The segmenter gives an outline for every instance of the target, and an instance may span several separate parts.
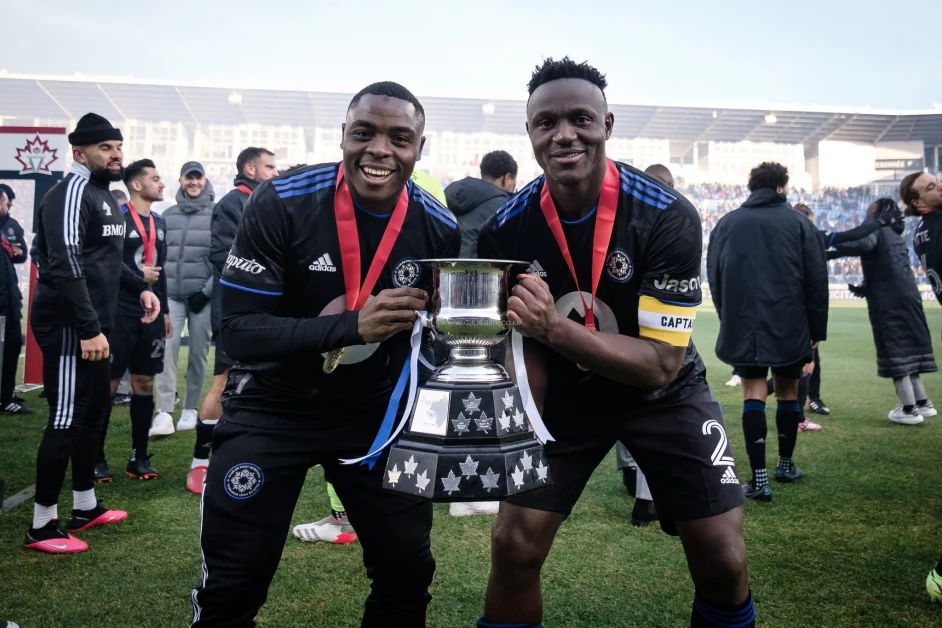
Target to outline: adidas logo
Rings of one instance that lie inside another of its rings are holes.
[[[538,260],[534,260],[532,264],[527,268],[526,272],[538,275],[539,277],[544,278],[548,275],[541,265]]]
[[[739,484],[739,480],[736,474],[732,469],[732,467],[726,467],[720,482],[724,484]]]
[[[329,254],[324,254],[308,267],[309,269],[315,271],[332,272],[336,272],[337,269],[330,258]]]
[[[132,230],[129,235],[128,237],[131,239],[138,238],[140,237],[137,232],[136,230]]]

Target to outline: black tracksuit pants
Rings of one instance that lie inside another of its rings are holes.
[[[202,583],[192,594],[194,612],[193,627],[253,627],[255,616],[267,598],[268,589],[280,561],[293,513],[308,470],[317,463],[323,466],[344,506],[362,547],[364,564],[372,585],[362,617],[362,626],[425,627],[426,607],[431,598],[428,592],[435,568],[429,537],[432,521],[432,502],[382,489],[386,455],[382,456],[372,469],[362,465],[341,465],[337,458],[354,458],[366,453],[381,422],[385,407],[364,413],[347,415],[339,424],[328,426],[227,411],[213,434],[212,458],[203,492],[201,513]],[[328,619],[307,618],[310,625],[328,625]]]
[[[69,461],[72,461],[73,491],[84,491],[94,488],[94,468],[99,442],[103,410],[110,402],[110,364],[108,359],[93,362],[82,359],[78,333],[75,329],[59,327],[47,332],[35,334],[43,356],[43,379],[49,411],[48,421],[40,445],[37,458],[36,503],[46,507],[57,503]]]

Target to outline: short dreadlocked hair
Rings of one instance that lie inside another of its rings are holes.
[[[537,65],[528,84],[528,92],[530,96],[541,86],[552,81],[569,78],[580,79],[591,82],[601,90],[604,98],[604,91],[607,86],[606,76],[597,69],[586,62],[578,63],[566,56],[557,61],[551,57],[544,59],[542,65]]]

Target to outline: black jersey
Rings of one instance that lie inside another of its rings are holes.
[[[46,333],[57,327],[75,327],[81,339],[89,339],[114,326],[119,287],[139,293],[149,288],[143,279],[135,276],[122,262],[122,249],[125,232],[125,219],[106,183],[90,176],[89,169],[76,162],[68,175],[48,192],[40,204],[33,248],[34,260],[38,267],[38,279],[31,314],[33,329],[38,333]]]
[[[922,215],[915,232],[913,242],[913,248],[928,278],[938,301],[942,304],[942,212],[929,212]]]
[[[121,209],[126,222],[123,256],[124,264],[136,275],[143,279],[144,251],[144,241],[137,228],[128,205],[122,205]],[[118,297],[118,316],[141,317],[145,314],[140,302],[140,294],[123,288]],[[157,233],[155,248],[154,266],[163,268],[166,264],[167,249],[166,242],[166,224],[163,218],[155,212],[150,212],[154,219],[154,227]],[[151,288],[160,301],[161,314],[169,314],[167,299],[166,270],[161,270],[158,280]],[[148,217],[138,214],[147,239],[152,237],[149,229],[150,221]]]
[[[550,352],[548,395],[584,396],[586,403],[624,409],[625,402],[666,398],[704,377],[705,367],[690,338],[697,308],[701,301],[700,278],[702,239],[700,216],[695,207],[679,193],[629,166],[616,162],[620,178],[620,189],[614,226],[596,297],[595,313],[597,329],[603,332],[658,340],[674,346],[688,347],[678,378],[659,391],[642,391],[578,368],[576,364],[556,352]],[[511,198],[480,230],[478,257],[531,261],[528,272],[536,273],[547,283],[555,299],[557,311],[583,325],[585,321],[583,305],[566,262],[540,208],[540,193],[545,179],[541,176]],[[561,221],[584,300],[590,302],[592,250],[597,207],[577,221]]]
[[[258,412],[307,418],[342,421],[351,409],[385,403],[409,349],[409,334],[404,332],[382,343],[364,345],[357,335],[356,313],[346,313],[345,286],[334,209],[334,195],[338,164],[321,164],[261,184],[248,200],[220,283],[227,289],[278,297],[268,314],[279,318],[306,319],[324,316],[325,333],[346,349],[339,367],[331,374],[323,373],[323,354],[296,351],[253,362],[240,359],[236,339],[226,335],[226,326],[238,324],[229,318],[226,291],[223,295],[223,333],[229,353],[240,363],[232,368],[223,403],[232,411]],[[454,215],[420,187],[409,181],[406,185],[410,200],[404,224],[372,293],[398,287],[419,287],[431,293],[431,273],[414,260],[457,256],[460,249],[460,235]],[[361,252],[361,282],[365,277],[389,219],[356,206],[355,213]]]

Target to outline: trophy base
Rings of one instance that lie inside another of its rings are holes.
[[[499,501],[520,493],[542,488],[552,483],[543,445],[535,438],[524,416],[522,402],[516,385],[507,380],[497,383],[459,386],[432,381],[419,390],[415,407],[401,438],[390,450],[383,479],[383,488],[441,502],[482,501]]]

